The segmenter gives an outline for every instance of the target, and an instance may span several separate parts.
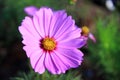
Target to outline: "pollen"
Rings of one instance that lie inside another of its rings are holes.
[[[83,26],[82,29],[82,35],[87,36],[88,36],[89,32],[89,28],[87,26]]]
[[[51,51],[55,49],[56,47],[56,41],[52,38],[47,38],[49,37],[45,38],[41,41],[41,47],[46,51]]]

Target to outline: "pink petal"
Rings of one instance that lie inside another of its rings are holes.
[[[27,35],[29,36],[23,36],[23,41],[21,42],[25,45],[31,46],[32,47],[36,46],[40,47],[40,42],[41,41],[37,40],[31,36]]]
[[[65,32],[70,32],[71,31],[73,26],[74,26],[74,22],[71,17],[72,16],[70,16],[66,18],[60,26],[59,24],[58,30],[57,28],[56,32],[54,36],[56,39],[63,35]]]
[[[34,6],[29,6],[24,9],[25,13],[29,15],[29,16],[33,16],[38,9],[39,8],[37,8]]]
[[[38,10],[38,12],[35,12],[37,13],[33,16],[34,24],[35,25],[37,30],[43,37],[48,36],[49,27],[51,26],[49,26],[51,22],[51,18],[53,14],[52,10],[49,8],[40,8],[42,9]]]
[[[83,47],[86,43],[86,40],[79,38],[75,38],[77,39],[68,40],[70,41],[60,42],[58,43],[58,47],[67,48],[79,48]]]
[[[25,38],[34,39],[38,40],[39,39],[30,32],[23,27],[20,26],[19,28],[19,32],[22,34],[23,40]]]
[[[59,69],[58,69],[53,60],[51,56],[52,54],[53,53],[48,54],[50,53],[46,53],[45,62],[45,66],[47,70],[53,74],[55,74],[60,73]]]
[[[80,35],[81,29],[77,28],[76,29],[64,34],[64,35],[61,36],[57,39],[56,40],[58,43],[58,47],[71,48],[79,48],[83,47],[86,43],[86,40],[79,37],[82,35]]]
[[[35,51],[39,51],[40,49],[40,47],[35,45],[33,46],[24,46],[23,48],[26,52],[26,53],[29,58],[32,53],[33,55]]]
[[[62,23],[63,23],[64,19],[66,19],[67,15],[64,10],[62,11],[58,11],[54,12],[53,16],[52,17],[49,31],[49,36],[52,37],[53,37],[53,36],[56,32]]]
[[[69,41],[76,38],[80,38],[81,34],[80,35],[81,29],[79,28],[75,28],[77,29],[71,30],[68,32],[64,32],[64,35],[63,35],[56,39],[57,42],[62,42]]]
[[[44,60],[45,62],[45,57],[46,53],[42,53],[42,54],[41,58],[40,56],[34,68],[35,70],[35,72],[37,72],[41,74],[45,71]]]
[[[41,39],[41,37],[37,31],[36,30],[31,19],[32,18],[26,17],[25,18],[22,23],[22,24],[19,28],[20,33],[24,36],[32,36],[32,39],[37,39],[37,40]]]
[[[39,24],[39,17],[35,14],[33,17],[33,19],[34,25],[37,31],[41,36],[43,39],[45,37],[44,28],[41,21],[41,24]]]
[[[51,55],[52,58],[54,63],[55,64],[57,68],[59,73],[55,73],[58,74],[65,73],[67,69],[68,71],[69,67],[65,64],[63,60],[62,61],[60,57],[59,59],[59,57],[54,51]]]
[[[59,57],[62,61],[63,63],[64,61],[64,65],[65,63],[68,67],[68,69],[71,68],[75,68],[79,66],[81,64],[82,60],[83,53],[80,51],[76,49],[69,49],[61,48],[57,48],[57,50],[55,52],[58,57],[59,55]]]
[[[95,44],[96,40],[96,39],[92,33],[89,33],[89,37]]]
[[[35,51],[31,54],[30,59],[30,61],[32,68],[36,68],[35,67],[37,64],[39,60],[39,57],[40,59],[43,54],[42,50],[38,50],[36,51]]]

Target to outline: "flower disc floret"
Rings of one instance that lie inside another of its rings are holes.
[[[46,51],[51,51],[55,49],[56,47],[56,43],[54,39],[52,38],[47,38],[49,37],[45,38],[41,41],[41,47]]]
[[[89,32],[89,28],[87,26],[83,26],[82,29],[82,33],[84,36],[88,36]]]

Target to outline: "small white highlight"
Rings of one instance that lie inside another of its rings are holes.
[[[115,10],[115,7],[112,1],[113,0],[106,0],[106,8],[107,6],[108,10],[113,11]]]

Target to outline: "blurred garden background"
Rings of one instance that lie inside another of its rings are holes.
[[[0,80],[120,80],[120,25],[119,27],[120,19],[120,0],[58,0],[8,0],[0,0]],[[42,75],[35,73],[31,68],[29,62],[29,60],[26,55],[22,48],[23,44],[21,43],[22,39],[20,34],[18,30],[18,26],[20,26],[22,21],[26,15],[24,11],[24,8],[28,6],[35,6],[39,8],[43,6],[47,6],[52,8],[55,10],[59,10],[64,9],[70,16],[71,14],[74,20],[75,18],[76,24],[78,27],[87,26],[89,27],[90,31],[94,35],[96,39],[96,43],[95,43],[88,39],[88,43],[87,47],[84,47],[81,49],[84,53],[84,59],[82,65],[75,69],[72,69],[66,72],[66,74],[56,75],[51,75],[50,73],[46,72]],[[110,7],[106,3],[106,1],[113,1],[113,5],[109,2]]]

